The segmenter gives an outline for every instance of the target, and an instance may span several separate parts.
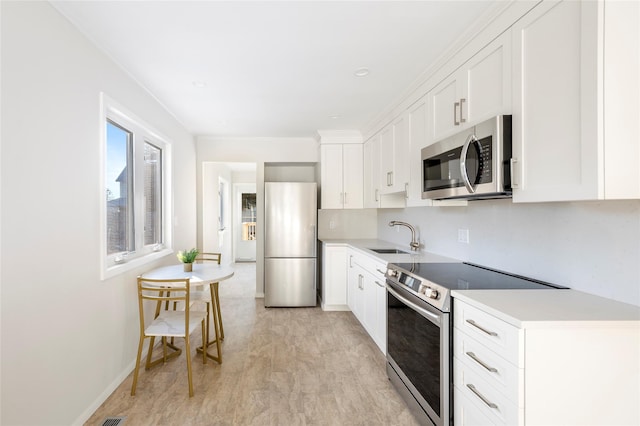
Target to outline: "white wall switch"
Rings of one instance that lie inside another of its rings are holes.
[[[467,229],[458,229],[458,242],[462,243],[469,244],[469,230]]]

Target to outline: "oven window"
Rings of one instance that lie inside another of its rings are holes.
[[[388,293],[388,308],[387,312],[388,330],[388,354],[396,363],[436,414],[441,417],[441,385],[440,381],[441,373],[441,328],[405,305],[390,293]]]

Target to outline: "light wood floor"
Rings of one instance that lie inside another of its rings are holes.
[[[106,417],[126,416],[125,426],[144,425],[417,425],[414,419],[386,377],[384,356],[350,312],[324,312],[319,308],[264,308],[263,299],[254,299],[255,279],[255,264],[239,263],[234,278],[220,283],[220,294],[225,332],[222,365],[210,360],[205,366],[192,349],[195,395],[189,399],[186,374],[185,354],[148,371],[141,369],[136,396],[130,396],[132,374],[126,379],[88,421],[86,425],[102,425]],[[192,336],[192,348],[201,343],[197,330]]]

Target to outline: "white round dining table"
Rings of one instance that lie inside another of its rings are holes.
[[[234,275],[234,269],[228,265],[219,265],[216,263],[207,262],[209,263],[193,263],[191,272],[185,272],[182,264],[170,265],[157,268],[141,274],[141,278],[152,279],[190,278],[190,285],[199,286],[221,281],[228,279]]]

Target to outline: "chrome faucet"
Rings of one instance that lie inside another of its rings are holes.
[[[410,244],[411,250],[416,251],[418,250],[420,245],[416,238],[415,234],[415,230],[413,226],[405,222],[399,221],[391,221],[390,220],[389,225],[391,227],[399,225],[407,227],[411,230],[411,240]]]

